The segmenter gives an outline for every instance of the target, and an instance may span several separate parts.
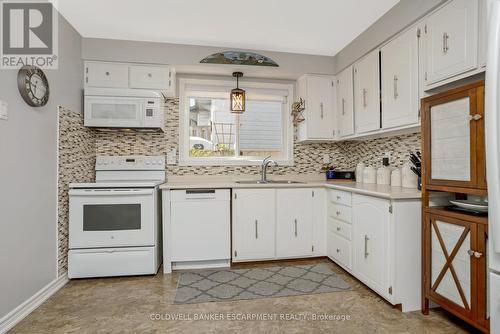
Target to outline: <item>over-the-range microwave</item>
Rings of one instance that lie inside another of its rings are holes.
[[[154,91],[131,89],[110,89],[101,88],[97,89],[86,89],[84,95],[84,125],[88,127],[107,128],[129,128],[152,129],[159,129],[163,130],[164,124],[164,114],[160,94]]]

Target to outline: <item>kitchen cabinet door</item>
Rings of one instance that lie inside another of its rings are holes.
[[[486,253],[487,231],[488,227],[483,218],[439,209],[435,210],[429,209],[423,222],[424,226],[424,240],[423,244],[424,252],[424,299],[436,302],[442,307],[483,330],[488,328],[487,283],[487,259]]]
[[[299,97],[305,100],[305,109],[302,113],[306,120],[298,124],[298,137],[299,141],[316,140],[332,140],[334,137],[335,122],[334,99],[334,78],[330,76],[312,75],[304,75],[298,81],[297,85]]]
[[[128,66],[124,64],[114,63],[86,62],[85,73],[85,87],[95,87],[118,88],[128,88],[129,81]]]
[[[485,139],[484,98],[484,80],[476,83],[471,84],[428,97],[422,100],[422,122],[423,160],[425,184],[428,189],[432,190],[457,191],[482,195],[486,195]]]
[[[346,137],[354,134],[354,111],[353,82],[353,69],[351,65],[337,76],[337,109],[338,131],[338,137]]]
[[[479,13],[478,0],[453,0],[437,11],[431,14],[427,19],[425,32],[426,46],[426,85],[430,85],[476,68],[478,64],[478,33],[479,25],[478,21]]]
[[[149,89],[154,89],[167,90],[171,88],[172,84],[172,72],[169,67],[161,66],[149,66],[135,65],[129,67],[130,81],[130,88]]]
[[[419,123],[419,93],[418,60],[418,27],[413,27],[394,39],[381,49],[382,100],[382,128],[387,129]]]
[[[313,216],[312,208],[313,204],[313,189],[303,188],[298,188],[294,189],[277,189],[277,215],[276,238],[276,253],[278,258],[309,256],[312,254],[313,240],[312,242],[313,224],[312,220]]]
[[[379,53],[379,49],[371,53],[354,65],[354,104],[355,126],[355,133],[358,134],[366,133],[380,129],[380,78]]]
[[[254,260],[271,259],[275,258],[275,233],[276,189],[235,189],[233,195],[233,261]]]
[[[353,270],[358,278],[381,295],[389,299],[389,248],[388,244],[389,240],[390,208],[390,202],[383,199],[354,194],[353,197],[353,239],[354,259]]]

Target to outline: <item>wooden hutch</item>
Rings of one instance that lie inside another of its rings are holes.
[[[484,86],[484,80],[422,99],[422,203],[423,207],[422,238],[422,313],[429,314],[429,303],[433,302],[484,332],[489,332],[489,321],[487,313],[487,247],[488,217],[484,215],[455,210],[448,205],[448,199],[465,199],[469,196],[487,197],[485,149]]]

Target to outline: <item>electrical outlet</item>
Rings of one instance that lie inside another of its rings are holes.
[[[8,120],[8,104],[5,102],[0,100],[0,119],[4,120]]]
[[[176,149],[172,149],[171,151],[167,153],[166,160],[167,165],[175,165],[177,164],[176,153]]]
[[[383,157],[386,158],[390,159],[389,160],[389,164],[390,163],[394,162],[392,160],[391,153],[392,152],[389,151],[385,152]]]
[[[329,154],[323,154],[323,163],[325,164],[329,164],[330,162],[330,158]]]

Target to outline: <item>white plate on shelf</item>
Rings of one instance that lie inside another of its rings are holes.
[[[460,200],[450,200],[449,202],[454,205],[460,208],[473,211],[480,212],[488,212],[488,205],[486,204],[481,204],[476,201]]]

